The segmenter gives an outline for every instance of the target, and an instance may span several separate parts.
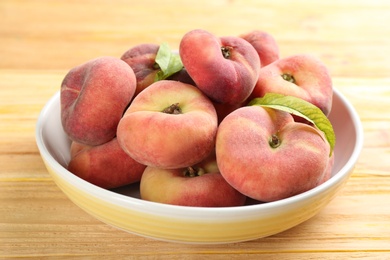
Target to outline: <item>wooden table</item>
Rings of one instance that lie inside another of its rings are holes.
[[[47,0],[25,1],[1,0],[0,5],[0,258],[27,257],[79,257],[92,258],[103,255],[107,258],[138,257],[145,259],[197,259],[205,256],[220,259],[230,258],[311,259],[341,259],[355,258],[390,259],[390,41],[390,3],[386,1],[359,0],[333,1],[222,1],[152,1],[101,0],[97,1],[51,1]],[[161,242],[126,233],[98,221],[73,204],[54,183],[45,168],[38,152],[34,136],[35,126],[38,114],[46,102],[59,88],[63,77],[70,68],[88,60],[103,55],[119,56],[130,47],[143,42],[168,43],[176,49],[183,34],[194,28],[206,29],[218,35],[236,35],[256,29],[264,30],[272,34],[278,42],[283,57],[300,53],[311,53],[321,58],[331,71],[335,86],[352,102],[359,114],[364,128],[365,139],[363,152],[349,182],[332,202],[317,215],[305,223],[277,235],[249,242],[226,245],[187,245]]]

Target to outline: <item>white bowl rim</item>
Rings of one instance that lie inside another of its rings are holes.
[[[359,116],[350,102],[342,95],[340,91],[334,88],[334,94],[338,96],[346,107],[351,116],[352,121],[355,127],[356,135],[356,142],[351,155],[346,164],[330,179],[324,183],[310,190],[291,197],[273,202],[235,207],[194,207],[171,205],[147,201],[121,194],[101,188],[81,179],[70,172],[56,161],[50,153],[43,141],[43,134],[42,129],[44,125],[44,119],[49,112],[49,108],[59,99],[60,93],[58,90],[45,105],[40,113],[37,121],[35,134],[37,145],[41,155],[60,176],[86,192],[101,199],[111,203],[135,210],[157,215],[163,215],[173,217],[184,217],[201,219],[204,218],[211,218],[217,214],[219,218],[225,215],[244,216],[249,213],[262,212],[273,209],[280,208],[300,202],[308,198],[316,195],[328,189],[342,180],[354,167],[360,155],[363,145],[363,128]]]

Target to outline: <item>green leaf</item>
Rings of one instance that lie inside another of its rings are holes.
[[[159,66],[160,67],[160,71],[156,74],[155,81],[163,80],[168,78],[170,76],[180,71],[183,67],[180,57],[178,53],[173,53],[172,51],[166,43],[164,43],[160,45],[160,46],[156,56],[155,61]]]
[[[248,105],[257,105],[267,107],[284,111],[289,113],[303,118],[314,124],[314,126],[323,132],[327,140],[330,145],[330,156],[331,156],[335,145],[336,139],[333,127],[331,123],[325,114],[316,106],[302,99],[296,97],[290,96],[274,93],[267,93],[264,97],[260,98],[256,98],[251,101]]]

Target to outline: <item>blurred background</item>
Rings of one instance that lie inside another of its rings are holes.
[[[309,53],[316,55],[327,65],[334,77],[390,77],[390,1],[368,0],[318,1],[244,0],[240,1],[228,0],[185,0],[179,1],[171,0],[165,1],[143,0],[74,0],[66,1],[54,0],[50,1],[36,0],[0,0],[0,69],[42,69],[47,70],[68,69],[95,57],[105,55],[118,56],[134,45],[147,42],[156,43],[168,42],[171,48],[177,49],[181,38],[187,31],[197,28],[205,29],[220,36],[231,35],[239,35],[256,29],[265,31],[273,35],[279,45],[282,57],[294,54]],[[358,65],[359,73],[355,72]]]

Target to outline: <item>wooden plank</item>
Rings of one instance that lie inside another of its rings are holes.
[[[114,2],[106,0],[74,2],[64,1],[22,1],[2,0],[0,4],[2,23],[0,23],[0,52],[5,54],[0,61],[0,68],[23,69],[27,68],[42,69],[67,69],[101,55],[119,56],[134,45],[147,42],[158,43],[167,42],[174,48],[178,48],[181,37],[190,30],[197,28],[206,29],[218,35],[237,35],[256,29],[260,29],[271,33],[279,43],[282,56],[308,52],[319,56],[329,67],[333,76],[366,77],[389,77],[390,65],[386,53],[390,53],[390,28],[386,25],[390,24],[390,5],[388,1],[282,1],[259,1],[255,0],[237,1],[199,1],[195,4],[190,0],[182,1],[145,1],[139,2],[122,0]]]
[[[129,234],[106,225],[88,215],[67,199],[52,181],[0,181],[0,192],[0,255],[5,256],[52,256],[65,253],[69,256],[105,256],[128,255],[149,256],[154,255],[180,257],[188,257],[193,254],[198,255],[228,256],[234,254],[253,255],[265,255],[273,253],[280,255],[298,256],[308,253],[314,256],[329,255],[362,256],[369,252],[376,253],[385,252],[390,253],[390,224],[388,220],[390,213],[390,207],[384,207],[382,201],[390,199],[390,179],[385,179],[379,182],[375,177],[369,178],[352,178],[340,194],[323,210],[316,216],[304,223],[285,232],[269,237],[243,243],[237,243],[229,245],[187,245],[157,241]]]

